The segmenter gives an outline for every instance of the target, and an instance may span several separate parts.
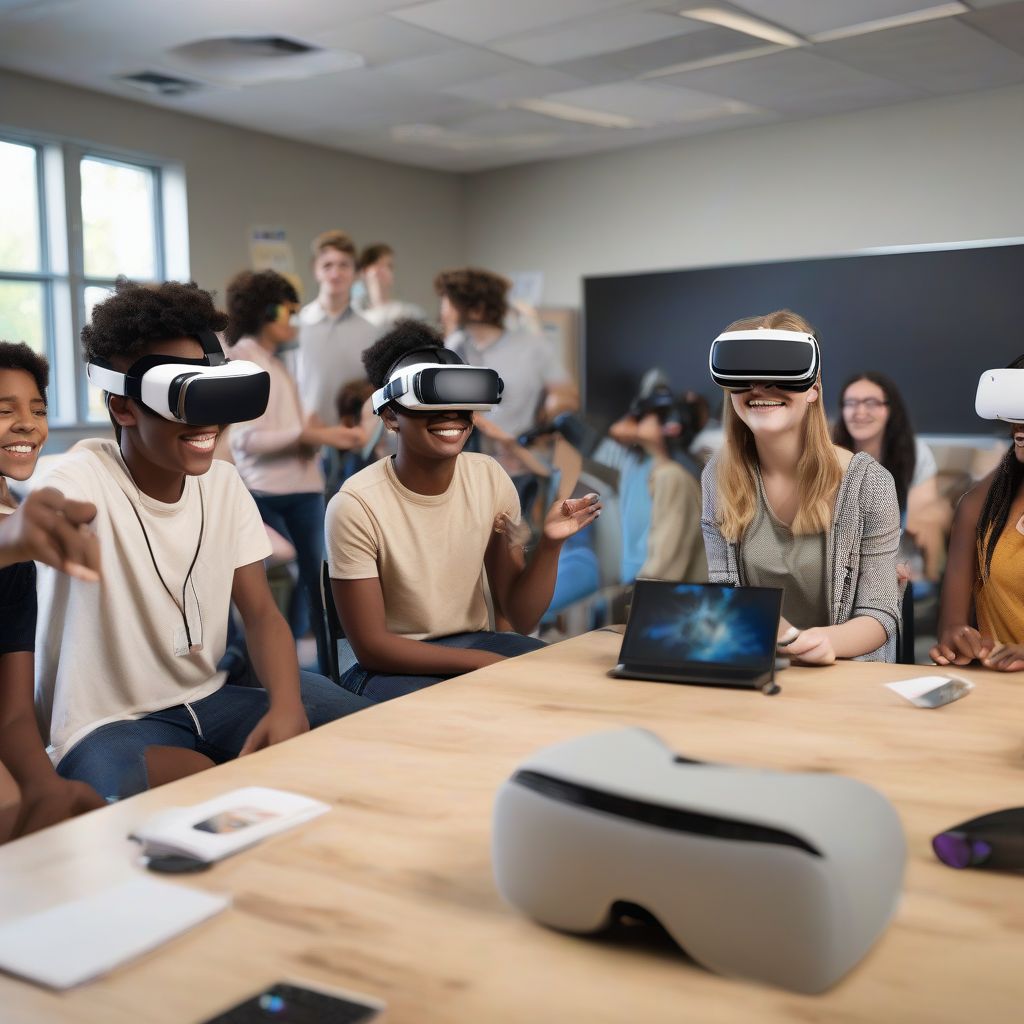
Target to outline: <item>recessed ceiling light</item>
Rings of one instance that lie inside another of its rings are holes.
[[[798,47],[804,45],[805,40],[791,32],[755,17],[725,8],[710,6],[704,6],[681,10],[677,13],[682,17],[695,20],[725,28],[784,47]]]
[[[970,10],[966,4],[957,0],[911,12],[822,32],[810,37],[813,42],[828,42],[925,22],[966,13]]]
[[[780,52],[789,48],[776,45],[768,45],[730,53],[684,62],[645,72],[638,76],[638,80],[644,80],[655,79],[685,72],[713,67],[768,55]]]
[[[585,124],[597,127],[623,129],[650,127],[650,122],[641,121],[630,117],[609,112],[592,110],[563,103],[544,100],[521,100],[511,105],[518,108],[561,120]]]

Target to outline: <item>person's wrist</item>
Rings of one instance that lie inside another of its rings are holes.
[[[552,538],[543,532],[537,546],[538,550],[553,553],[557,553],[563,545],[566,538],[562,537]]]

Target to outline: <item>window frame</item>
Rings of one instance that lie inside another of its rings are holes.
[[[52,427],[95,429],[101,420],[90,418],[88,385],[80,340],[81,330],[86,322],[85,294],[88,287],[112,288],[114,279],[86,275],[82,207],[81,162],[87,158],[139,168],[151,174],[155,277],[150,280],[189,279],[187,204],[184,167],[180,163],[147,154],[83,140],[41,135],[0,124],[0,141],[34,148],[36,157],[37,214],[39,218],[40,268],[36,271],[0,271],[0,281],[24,281],[43,285],[43,350],[51,364],[50,415]]]

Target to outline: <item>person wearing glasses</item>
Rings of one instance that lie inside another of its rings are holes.
[[[259,272],[243,271],[233,278],[226,289],[229,321],[225,334],[231,358],[252,361],[270,373],[271,385],[267,409],[259,419],[231,426],[230,449],[240,476],[254,498],[263,521],[291,542],[297,554],[300,586],[289,617],[293,635],[301,635],[311,623],[316,640],[320,673],[327,670],[320,577],[323,558],[324,480],[317,457],[321,445],[348,448],[363,441],[360,428],[323,424],[316,416],[303,413],[297,385],[280,356],[297,338],[299,302],[295,287],[284,277],[271,269]]]
[[[702,478],[703,504],[702,525],[711,582],[782,588],[784,592],[780,642],[784,654],[804,663],[829,664],[842,657],[894,662],[901,628],[901,589],[894,560],[899,537],[899,509],[892,475],[866,452],[854,454],[832,443],[821,397],[820,373],[812,385],[801,391],[761,382],[740,390],[725,390],[722,449],[706,465]],[[787,309],[741,320],[729,326],[726,332],[768,330],[815,334],[803,318]]]
[[[923,575],[926,580],[937,581],[941,575],[945,556],[946,535],[952,518],[952,508],[938,492],[936,460],[928,445],[915,436],[905,403],[895,383],[882,373],[864,372],[852,376],[840,391],[840,417],[832,430],[835,444],[854,452],[866,452],[888,469],[893,476],[902,519],[905,525],[905,537],[900,556],[901,560],[913,561],[917,547],[923,555]]]

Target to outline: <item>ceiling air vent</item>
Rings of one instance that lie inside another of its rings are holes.
[[[204,89],[202,83],[154,71],[144,71],[138,73],[116,76],[116,80],[124,83],[131,87],[152,94],[167,96],[180,96]]]
[[[167,51],[167,58],[191,74],[205,81],[231,86],[249,86],[275,81],[303,79],[363,67],[364,61],[360,55],[348,51],[325,49],[298,39],[276,35],[254,35],[250,36],[230,36],[199,40],[181,45]]]

